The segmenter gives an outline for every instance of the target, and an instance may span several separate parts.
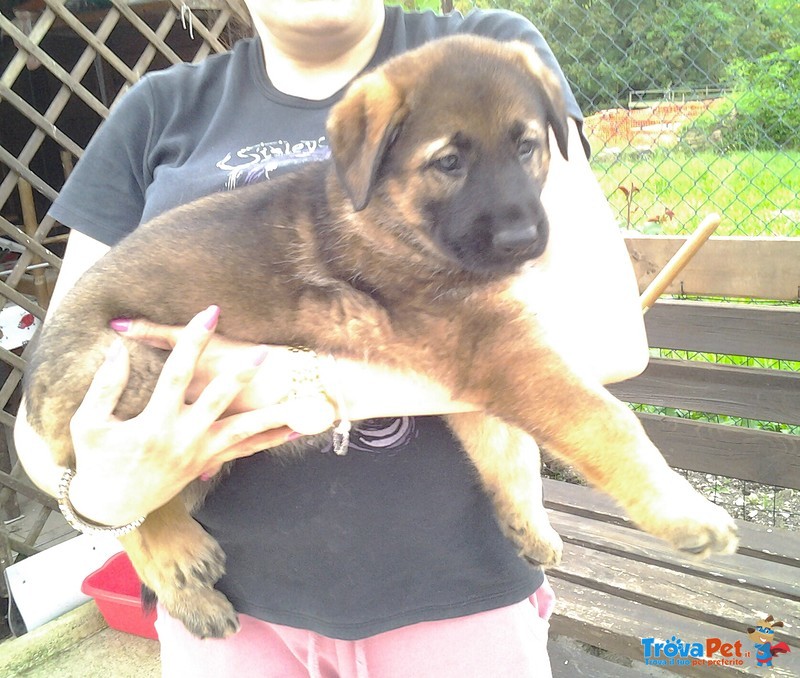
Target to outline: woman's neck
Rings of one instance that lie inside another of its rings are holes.
[[[365,13],[358,20],[312,30],[305,26],[295,29],[291,27],[271,28],[254,16],[255,28],[262,42],[267,73],[273,85],[283,93],[311,100],[324,100],[339,91],[361,72],[373,57],[382,33],[385,15],[382,3],[373,3],[371,11]]]

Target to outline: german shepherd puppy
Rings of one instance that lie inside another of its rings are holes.
[[[548,566],[558,561],[562,547],[542,508],[538,453],[530,435],[616,499],[640,527],[690,553],[729,552],[736,546],[735,525],[726,513],[703,498],[669,468],[628,408],[600,387],[582,381],[541,337],[533,313],[509,292],[517,273],[546,249],[549,225],[540,198],[550,164],[549,129],[566,158],[568,125],[560,87],[528,46],[473,37],[455,37],[436,41],[394,59],[354,82],[327,121],[332,162],[313,164],[279,180],[207,197],[177,208],[138,228],[87,272],[45,327],[26,378],[30,423],[48,441],[59,464],[74,464],[68,424],[116,335],[107,325],[115,317],[145,317],[157,323],[182,324],[213,302],[223,309],[219,332],[249,342],[307,346],[321,352],[416,370],[449,387],[458,399],[480,405],[485,412],[448,417],[496,505],[500,522],[528,560]],[[200,637],[222,637],[237,629],[233,607],[213,586],[224,570],[224,556],[216,542],[197,525],[180,496],[149,516],[140,528],[121,539],[143,583],[155,592],[167,611]],[[122,418],[136,415],[147,402],[167,353],[130,341],[131,379],[117,411]],[[189,485],[190,504],[203,492]]]

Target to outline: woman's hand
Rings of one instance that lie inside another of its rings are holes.
[[[115,418],[113,412],[128,379],[128,354],[121,340],[112,347],[71,423],[76,459],[76,473],[70,489],[70,498],[77,512],[91,521],[111,525],[124,524],[159,507],[176,495],[195,478],[212,476],[226,462],[285,442],[299,435],[286,427],[289,404],[275,401],[268,406],[223,416],[258,371],[268,352],[267,347],[242,345],[214,359],[225,367],[200,387],[196,385],[191,398],[187,399],[191,384],[197,382],[196,373],[199,359],[209,345],[219,313],[218,307],[210,307],[174,334],[174,348],[165,365],[149,403],[137,417],[124,421]]]
[[[263,351],[263,357],[260,372],[264,378],[258,380],[257,389],[251,377],[229,402],[225,414],[235,414],[271,405],[286,397],[290,388],[291,367],[288,347],[257,345],[227,338],[212,332],[207,338],[185,391],[187,402],[194,402],[213,379],[231,372],[251,359],[254,351]],[[143,319],[114,319],[109,325],[123,336],[161,349],[172,350],[176,348],[184,330],[183,326],[156,324]]]

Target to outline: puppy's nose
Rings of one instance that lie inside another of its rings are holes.
[[[539,228],[535,225],[528,225],[530,226],[507,229],[494,233],[492,237],[492,247],[497,253],[512,254],[525,251],[533,248],[539,238]]]

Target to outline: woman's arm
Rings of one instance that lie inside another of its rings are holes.
[[[53,496],[57,494],[58,484],[64,469],[55,463],[45,442],[37,436],[28,424],[26,416],[26,404],[23,398],[17,413],[14,431],[15,443],[19,458],[32,481],[44,491]],[[52,316],[67,291],[72,288],[82,274],[106,253],[110,247],[77,231],[71,231],[58,278],[49,303],[46,319]]]

